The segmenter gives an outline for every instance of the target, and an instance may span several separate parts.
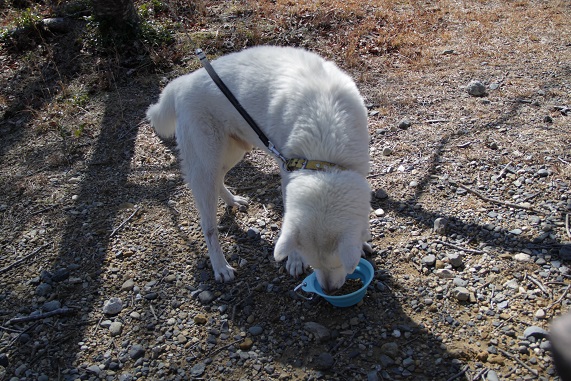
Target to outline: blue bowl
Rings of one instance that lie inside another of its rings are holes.
[[[315,273],[308,275],[300,285],[295,290],[296,292],[299,288],[308,293],[313,293],[322,297],[334,306],[341,307],[347,307],[355,305],[363,299],[366,293],[368,287],[374,276],[374,270],[371,264],[365,259],[361,258],[359,263],[353,273],[347,275],[346,279],[360,279],[364,285],[360,289],[351,293],[343,295],[336,295],[334,296],[326,294],[318,283]]]

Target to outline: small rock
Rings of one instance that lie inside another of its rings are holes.
[[[385,211],[383,209],[379,208],[375,210],[374,213],[377,217],[383,216],[385,213]]]
[[[121,322],[112,322],[109,327],[109,329],[111,336],[118,336],[121,334],[123,326]]]
[[[522,229],[516,228],[517,229],[513,229],[508,232],[511,234],[516,235],[520,235],[522,233]]]
[[[436,276],[442,279],[450,279],[454,278],[454,274],[451,270],[447,269],[439,269],[434,272],[434,273]]]
[[[97,375],[101,372],[101,368],[97,365],[92,365],[86,368],[87,372],[92,373]]]
[[[381,189],[377,189],[374,193],[375,198],[380,199],[384,199],[388,198],[388,194],[383,190]]]
[[[251,239],[256,239],[260,238],[260,231],[256,227],[252,227],[247,230],[247,237]]]
[[[392,359],[395,359],[399,354],[399,348],[397,343],[392,342],[388,342],[381,345],[380,352],[388,356]]]
[[[559,256],[561,260],[567,261],[571,261],[571,243],[569,243],[567,242],[560,246],[559,252]]]
[[[70,273],[70,271],[66,268],[60,268],[56,270],[52,273],[52,275],[51,280],[54,282],[60,282],[65,280],[69,277]]]
[[[382,151],[382,155],[385,156],[389,156],[393,153],[393,149],[389,147],[384,147]]]
[[[103,309],[103,313],[107,315],[115,315],[121,312],[123,306],[122,305],[122,301],[120,298],[112,297],[104,303]]]
[[[239,348],[244,351],[247,351],[251,349],[253,345],[253,341],[252,339],[247,337],[239,344]]]
[[[135,285],[135,283],[132,279],[128,279],[122,284],[121,289],[123,291],[131,291]]]
[[[204,362],[200,362],[192,367],[190,370],[191,375],[194,377],[200,377],[205,371],[206,365]]]
[[[448,221],[446,218],[441,217],[434,220],[433,231],[437,234],[441,235],[445,234]]]
[[[9,360],[8,356],[4,353],[0,353],[0,366],[4,367],[8,367],[9,365]]]
[[[202,304],[207,304],[211,302],[211,301],[215,299],[215,295],[210,291],[206,290],[201,292],[198,294],[198,297]]]
[[[418,186],[419,185],[417,181],[414,180],[410,182],[409,185],[412,188],[414,188]]]
[[[547,177],[549,175],[549,171],[543,167],[536,172],[536,176],[539,177]]]
[[[499,378],[497,374],[494,370],[489,370],[486,375],[486,381],[499,381]]]
[[[551,116],[547,115],[543,118],[543,121],[546,123],[553,123],[553,118]]]
[[[334,359],[332,355],[326,352],[323,352],[316,357],[314,361],[315,363],[315,368],[319,370],[327,370],[331,368],[334,364]]]
[[[50,312],[58,309],[61,308],[61,302],[57,300],[51,300],[53,301],[49,301],[43,304],[42,309],[45,312]]]
[[[379,373],[375,370],[373,371],[369,371],[371,372],[367,373],[367,381],[378,381],[380,380],[378,374]]]
[[[436,261],[436,257],[434,255],[430,254],[425,256],[421,259],[421,264],[428,267],[434,265]]]
[[[537,338],[546,338],[550,335],[549,334],[546,330],[540,327],[535,326],[531,326],[527,328],[526,328],[523,334],[523,335],[526,339],[531,336]]]
[[[463,264],[463,257],[461,253],[449,253],[451,254],[447,254],[447,259],[448,257],[449,262],[454,268],[461,267]]]
[[[486,90],[485,85],[481,82],[477,80],[473,80],[475,81],[471,81],[467,86],[466,89],[469,95],[477,97],[480,97],[486,95]]]
[[[201,325],[206,324],[207,320],[207,319],[206,315],[202,314],[196,314],[193,319],[195,323]]]
[[[532,257],[528,254],[524,253],[518,253],[514,255],[514,259],[519,262],[530,262],[531,258]]]
[[[398,125],[398,128],[405,130],[409,128],[412,124],[412,123],[409,119],[405,118],[400,121]]]
[[[452,290],[452,296],[454,296],[457,300],[461,301],[465,301],[469,299],[470,295],[470,294],[469,290],[463,287],[457,287]]]
[[[143,346],[139,344],[136,344],[132,345],[128,352],[129,356],[132,358],[130,359],[136,360],[144,356],[145,352],[145,350]]]
[[[311,333],[312,333],[318,343],[323,342],[329,339],[331,336],[330,330],[325,327],[322,325],[315,322],[307,322],[304,324],[304,328]]]
[[[52,287],[50,284],[46,283],[41,283],[37,286],[36,291],[36,295],[44,297],[49,295],[52,291]]]
[[[263,328],[260,326],[253,326],[249,328],[248,331],[252,336],[256,336],[261,334],[263,332]]]
[[[544,310],[540,308],[535,313],[535,317],[538,319],[544,319],[546,316],[546,314]]]

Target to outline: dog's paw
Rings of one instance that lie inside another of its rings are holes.
[[[305,268],[307,267],[300,256],[296,255],[290,255],[287,260],[286,263],[286,269],[292,276],[296,277],[304,273]]]
[[[364,244],[363,242],[363,248],[362,246],[363,254],[364,254],[363,256],[368,255],[372,255],[374,252],[373,248],[371,247],[369,243],[365,242]]]
[[[226,264],[220,267],[221,268],[214,269],[214,273],[216,281],[221,283],[234,281],[235,275],[235,269],[228,264]]]
[[[246,207],[249,205],[249,201],[247,198],[240,196],[233,195],[231,199],[229,201],[228,199],[227,205],[231,207],[238,207],[242,206]]]

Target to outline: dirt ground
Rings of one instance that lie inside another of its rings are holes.
[[[425,1],[420,3],[393,0],[384,2],[308,2],[261,1],[137,3],[147,20],[170,31],[173,39],[169,45],[144,41],[128,52],[102,52],[93,37],[93,27],[83,13],[31,3],[41,18],[63,15],[68,23],[62,31],[47,28],[3,38],[0,57],[0,380],[94,379],[324,380],[473,380],[497,377],[503,380],[557,380],[548,339],[523,334],[528,328],[549,330],[550,320],[570,310],[571,116],[571,7],[567,1]],[[227,185],[252,201],[247,211],[219,208],[221,245],[238,275],[232,284],[214,282],[192,195],[182,181],[174,142],[158,139],[143,116],[169,80],[199,67],[191,51],[200,46],[212,57],[258,44],[302,46],[334,61],[355,79],[369,111],[372,203],[371,226],[375,277],[362,304],[349,308],[335,308],[319,298],[308,301],[292,292],[302,279],[293,279],[273,257],[273,247],[281,228],[282,206],[278,168],[271,157],[256,149],[228,174]],[[10,31],[22,10],[2,3],[3,27]],[[123,305],[119,314],[103,314],[104,302],[119,297]],[[466,89],[474,79],[485,85],[485,94],[473,97]],[[433,229],[437,218],[448,220],[444,230]],[[324,331],[315,332],[307,322],[317,323]],[[53,317],[36,317],[53,310]]]

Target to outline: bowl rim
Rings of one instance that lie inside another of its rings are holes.
[[[318,295],[331,302],[349,301],[350,299],[358,296],[362,293],[364,298],[367,288],[373,279],[374,277],[374,269],[370,262],[363,258],[361,258],[357,267],[353,273],[347,275],[346,279],[361,279],[363,283],[362,287],[352,293],[340,295],[329,295],[323,292],[316,278],[315,272],[308,275],[298,287],[296,287],[296,291],[300,286],[306,292],[313,293]],[[364,266],[366,270],[362,272],[360,266]],[[317,289],[313,283],[317,283],[319,289]],[[363,298],[361,297],[361,299],[357,300],[355,304]],[[363,274],[362,278],[359,274]],[[370,277],[366,278],[370,273]]]

